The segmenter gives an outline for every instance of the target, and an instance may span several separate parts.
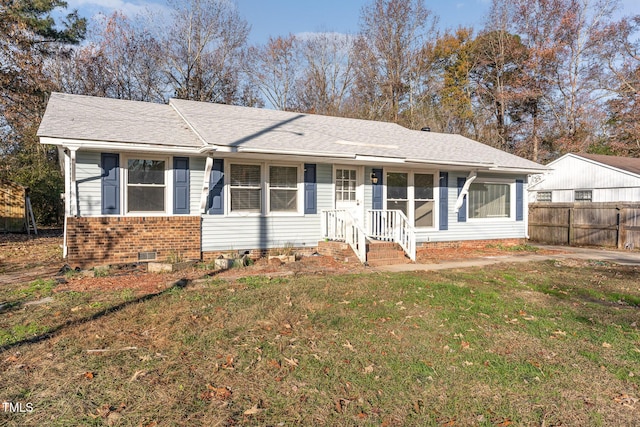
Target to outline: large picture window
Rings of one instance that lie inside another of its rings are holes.
[[[138,159],[129,159],[127,165],[128,170],[127,177],[127,212],[165,212],[165,207],[166,189],[165,178],[166,162],[162,160]]]
[[[261,165],[252,165],[230,164],[230,185],[231,207],[231,212],[251,212],[260,213],[262,205],[261,202]]]
[[[473,182],[469,189],[469,207],[468,205],[469,218],[509,218],[511,215],[511,187],[509,184],[493,183],[477,183]]]
[[[285,166],[269,166],[269,208],[271,212],[296,212],[298,209],[297,199],[298,189],[298,168]]]

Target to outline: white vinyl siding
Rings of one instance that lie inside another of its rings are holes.
[[[542,192],[552,192],[552,202],[573,202],[575,196],[574,192],[578,190],[592,190],[592,202],[632,202],[640,200],[640,175],[616,169],[585,159],[568,155],[547,165],[554,170],[546,174],[535,177],[533,181],[538,183],[530,185],[529,193]]]
[[[101,156],[99,152],[78,151],[76,155],[76,179],[79,214],[79,216],[101,216]]]
[[[416,239],[417,243],[426,242],[436,242],[497,239],[526,238],[526,221],[516,221],[512,218],[496,218],[492,220],[475,220],[463,222],[458,222],[458,215],[453,208],[458,195],[457,178],[467,178],[467,173],[450,172],[448,192],[449,201],[448,216],[448,230],[437,230],[437,220],[435,229],[416,229]],[[513,182],[517,179],[523,179],[526,183],[526,176],[509,176],[509,178],[496,174],[480,174],[478,178],[487,181],[505,179]]]
[[[101,207],[101,156],[100,152],[78,151],[76,158],[76,177],[78,197],[79,216],[102,216]],[[202,188],[205,162],[205,158],[194,157],[190,157],[190,215],[199,215],[200,211],[200,199]],[[169,203],[171,190],[171,175],[168,174],[165,182],[168,186],[167,197],[165,203]],[[120,191],[122,196],[126,188],[125,181],[121,172]],[[121,171],[126,165],[127,158],[121,155],[120,160]],[[125,212],[125,208],[121,207],[121,215]],[[171,206],[167,205],[169,211],[171,211]]]
[[[324,209],[333,209],[333,191],[332,164],[317,164],[316,169],[317,193],[317,210],[318,214],[294,216],[268,215],[240,216],[202,215],[202,251],[211,251],[238,250],[260,248],[265,249],[290,245],[298,247],[315,247],[321,238],[321,217],[320,212]]]

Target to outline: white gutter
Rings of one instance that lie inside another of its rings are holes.
[[[318,153],[305,152],[301,151],[289,150],[277,150],[254,148],[244,148],[240,147],[237,152],[250,153],[263,154],[286,155],[291,155],[313,157],[345,158],[351,159],[355,159],[355,156],[350,154],[340,154]]]
[[[462,189],[456,201],[454,208],[456,214],[462,206],[465,197],[468,193],[469,188],[471,184],[477,177],[477,171],[471,171],[468,176]]]
[[[143,152],[151,152],[156,153],[160,152],[167,153],[184,154],[186,153],[199,154],[200,147],[154,145],[135,143],[112,142],[81,140],[56,138],[44,137],[40,137],[41,144],[60,146],[67,148],[82,149],[86,149],[92,151],[101,150],[110,151]]]
[[[491,170],[491,169],[496,167],[494,163],[488,162],[481,162],[473,163],[467,162],[445,161],[434,160],[414,159],[406,159],[406,162],[438,165],[453,166],[460,166],[472,168],[483,168]]]

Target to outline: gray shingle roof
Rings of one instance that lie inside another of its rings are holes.
[[[325,155],[371,156],[410,159],[429,162],[484,164],[507,168],[546,170],[543,166],[459,135],[414,131],[392,123],[269,110],[172,99],[170,103],[191,125],[204,141],[210,144],[265,150],[299,151],[311,155],[321,153]]]
[[[129,101],[105,98],[57,93],[52,93],[48,105],[37,134],[42,137],[63,138],[82,140],[148,144],[172,146],[198,147],[203,145],[176,112],[170,106],[146,102]]]
[[[38,136],[95,141],[150,144],[162,146],[175,146],[193,149],[206,145],[232,147],[244,150],[307,154],[311,156],[369,157],[432,163],[475,165],[521,170],[545,171],[544,166],[488,146],[459,135],[414,131],[392,123],[288,112],[172,99],[169,105],[53,93],[38,132]]]

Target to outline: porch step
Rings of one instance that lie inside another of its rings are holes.
[[[402,248],[397,243],[380,241],[370,241],[367,245],[367,261],[368,265],[373,267],[387,265],[403,264],[411,261],[406,256]]]

